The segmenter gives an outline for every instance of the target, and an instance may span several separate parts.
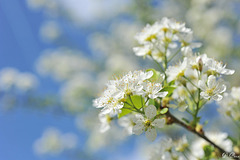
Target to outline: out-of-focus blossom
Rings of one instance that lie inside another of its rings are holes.
[[[40,34],[45,41],[53,41],[57,39],[61,35],[61,31],[58,25],[55,21],[50,21],[46,22],[42,25],[40,30]]]
[[[91,75],[87,74],[79,74],[72,77],[72,79],[64,83],[61,88],[60,93],[61,97],[61,101],[65,110],[72,113],[77,113],[81,111],[84,111],[84,109],[88,108],[89,104],[89,102],[91,98],[95,92],[93,87],[95,84]]]
[[[118,121],[119,125],[123,127],[124,127],[124,128],[127,133],[131,135],[133,132],[132,130],[134,126],[137,119],[136,119],[137,117],[135,115],[131,114],[120,118]]]
[[[223,148],[228,152],[232,151],[232,141],[228,139],[227,140],[228,135],[227,133],[219,132],[206,132],[206,136],[212,141],[216,144]],[[191,146],[191,150],[194,156],[198,158],[203,158],[204,156],[204,147],[210,145],[210,144],[203,139],[201,139],[199,138],[194,141]]]
[[[170,137],[162,137],[159,142],[151,147],[150,148],[149,152],[150,152],[149,156],[149,160],[171,160],[176,159],[181,160],[185,160],[186,158],[181,152],[177,152],[177,149],[179,149],[179,147],[187,147],[187,141],[185,136],[185,138],[183,137],[181,138],[177,141],[172,140]],[[188,157],[191,158],[193,157]]]
[[[80,72],[87,72],[92,70],[94,66],[93,65],[86,57],[82,56],[82,54],[78,52],[67,49],[59,49],[51,51],[46,51],[39,59],[37,63],[37,68],[38,70],[41,74],[50,75],[54,78],[58,80],[64,80],[68,79],[72,77]]]
[[[222,99],[221,103],[217,103],[220,105],[219,112],[220,112],[231,118],[232,118],[237,121],[239,121],[240,119],[240,87],[233,87],[230,93],[225,93],[224,96],[223,101]]]
[[[23,92],[31,90],[37,87],[38,83],[38,81],[36,77],[33,74],[25,72],[20,72],[17,70],[13,68],[5,68],[0,71],[0,90],[4,91],[8,91],[14,89],[16,89]]]
[[[42,154],[40,155],[49,154],[56,155],[61,153],[62,152],[67,150],[74,149],[77,145],[77,137],[75,134],[71,133],[66,133],[64,134],[62,133],[58,130],[54,128],[49,128],[45,130],[41,138],[37,139],[34,144],[34,149],[37,154]]]

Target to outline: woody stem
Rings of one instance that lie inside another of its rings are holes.
[[[197,135],[202,138],[208,142],[220,151],[221,155],[224,153],[229,153],[227,152],[216,144],[209,139],[204,135],[204,132],[197,132],[194,127],[193,129],[192,127],[187,125],[183,122],[178,119],[174,116],[168,111],[166,114],[168,120],[168,124],[172,124],[174,123],[182,127],[196,135]]]

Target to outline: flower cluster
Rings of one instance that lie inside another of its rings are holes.
[[[78,140],[76,135],[72,133],[62,133],[58,130],[54,128],[47,128],[44,132],[41,138],[37,139],[35,143],[34,144],[34,149],[37,154],[42,154],[40,155],[49,154],[56,155],[66,150],[70,150],[74,149],[77,145],[77,140]]]
[[[179,159],[185,159],[184,154],[181,154],[186,151],[186,150],[189,146],[186,136],[184,136],[175,141],[171,138],[169,137],[165,137],[161,139],[160,140],[154,147],[153,150],[151,147],[151,151],[150,155],[149,160],[162,160]]]
[[[211,58],[208,58],[206,54],[200,55],[193,55],[186,57],[184,57],[183,62],[180,63],[174,66],[169,66],[166,71],[167,76],[168,78],[168,82],[174,81],[177,86],[184,86],[184,87],[189,93],[193,93],[197,91],[198,89],[201,91],[200,94],[202,98],[207,100],[212,99],[218,101],[220,101],[223,97],[221,94],[226,91],[226,86],[221,78],[222,75],[232,75],[234,72],[234,70],[226,69],[226,65]]]
[[[233,145],[231,140],[227,139],[228,135],[227,133],[221,132],[206,132],[206,134],[209,138],[211,140],[216,144],[223,148],[228,152],[232,151],[232,147]],[[202,139],[199,138],[192,142],[191,148],[190,148],[194,156],[195,157],[200,159],[204,157],[206,153],[206,150],[211,150],[211,148],[210,144],[206,141]]]
[[[117,114],[119,117],[126,112],[135,111],[137,114],[127,116],[123,117],[119,120],[119,124],[125,128],[129,133],[133,133],[138,135],[145,131],[148,139],[153,141],[157,135],[155,128],[162,128],[165,122],[164,119],[157,118],[157,109],[154,105],[150,105],[148,102],[155,99],[164,97],[169,93],[166,91],[161,91],[163,88],[161,83],[164,78],[164,75],[159,75],[159,82],[153,82],[152,78],[154,74],[153,71],[143,72],[145,71],[133,71],[135,72],[130,72],[122,77],[114,80],[109,81],[107,84],[107,89],[104,91],[102,96],[94,100],[94,106],[98,108],[103,108],[99,114],[99,118],[101,122],[101,131],[104,132],[110,128],[110,123]],[[140,103],[136,101],[141,101]]]
[[[231,118],[232,118],[237,121],[239,121],[240,119],[240,87],[234,87],[232,88],[230,93],[225,93],[224,96],[223,100],[218,104],[220,105],[219,112],[220,112]]]
[[[160,92],[162,88],[162,84],[160,83],[153,83],[148,80],[149,79],[153,76],[153,72],[151,71],[146,72],[142,71],[136,71],[132,72],[130,71],[129,73],[125,75],[121,78],[114,80],[110,80],[107,84],[107,88],[104,92],[102,96],[94,100],[94,105],[98,108],[103,108],[101,112],[104,114],[117,115],[115,114],[121,113],[121,109],[123,108],[124,104],[127,100],[128,97],[134,95],[141,95],[144,97],[149,98],[164,97],[167,95],[167,92]]]
[[[202,139],[198,142],[204,145],[200,148],[194,143],[192,152],[198,152],[193,156],[189,153],[190,149],[186,137],[181,138],[178,142],[173,144],[171,139],[164,140],[163,144],[160,148],[156,147],[157,151],[152,154],[151,159],[184,159],[188,157],[193,160],[196,157],[209,159],[216,156],[215,147],[221,152],[223,152],[222,147],[227,151],[231,151],[232,147],[232,142],[228,139],[226,134],[219,134],[216,139],[209,133],[205,133],[209,140],[205,135],[200,119],[199,112],[205,104],[213,100],[220,102],[224,98],[224,103],[220,104],[229,107],[222,107],[220,110],[234,119],[239,120],[240,88],[233,88],[230,94],[224,93],[227,89],[226,85],[223,79],[223,75],[232,75],[236,71],[226,68],[225,64],[207,56],[206,54],[194,53],[193,49],[200,47],[200,43],[193,42],[193,33],[191,29],[185,27],[185,23],[179,23],[172,19],[164,18],[159,22],[157,22],[152,25],[147,25],[142,31],[135,36],[141,46],[132,48],[137,56],[146,56],[152,59],[157,65],[160,72],[153,69],[145,71],[138,71],[130,72],[122,77],[108,82],[107,87],[102,96],[94,100],[94,106],[98,108],[103,108],[98,116],[101,122],[101,131],[104,132],[108,130],[113,120],[119,118],[119,125],[123,127],[128,134],[134,134],[139,135],[145,132],[146,138],[153,142],[157,137],[157,129],[175,123],[198,135],[202,135]],[[188,113],[192,118],[188,120],[188,116],[182,118],[183,121],[179,120],[172,112],[172,108],[178,108],[179,111]],[[181,60],[174,66],[172,60],[181,50]],[[212,146],[205,141],[216,143]]]
[[[160,22],[156,22],[152,25],[148,25],[144,28],[142,32],[138,33],[135,37],[138,42],[138,43],[142,46],[133,48],[134,51],[137,56],[147,56],[159,62],[165,61],[165,59],[171,56],[174,51],[179,50],[177,49],[181,50],[184,55],[191,53],[193,48],[198,48],[202,45],[200,43],[196,43],[192,41],[193,39],[193,31],[189,28],[185,27],[185,23],[181,23],[174,20],[173,19],[163,18]]]
[[[10,91],[14,89],[18,90],[19,91],[24,92],[35,89],[38,85],[38,80],[36,76],[30,73],[26,72],[20,72],[17,70],[13,68],[5,68],[0,71],[0,91],[6,91],[4,92]]]

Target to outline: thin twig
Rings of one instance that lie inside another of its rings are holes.
[[[168,119],[168,123],[170,124],[174,124],[173,123],[177,124],[191,132],[196,135],[197,135],[205,140],[211,144],[220,151],[221,155],[224,153],[229,153],[227,152],[216,144],[209,139],[204,135],[204,132],[198,132],[193,128],[192,127],[187,125],[178,119],[174,116],[168,111],[166,114],[166,115]]]

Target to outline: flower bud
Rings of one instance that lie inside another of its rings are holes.
[[[203,66],[203,62],[201,58],[198,60],[198,68],[200,72],[202,72]]]

